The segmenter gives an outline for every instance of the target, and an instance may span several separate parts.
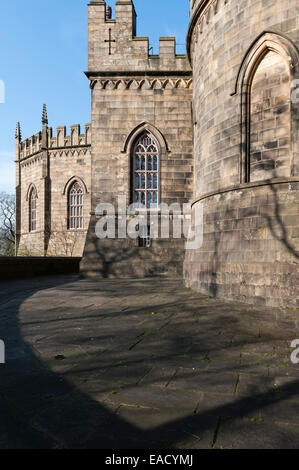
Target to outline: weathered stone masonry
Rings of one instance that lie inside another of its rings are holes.
[[[181,203],[188,202],[192,196],[193,186],[193,154],[191,118],[192,84],[191,68],[185,55],[175,55],[175,38],[160,38],[160,55],[149,55],[149,39],[145,37],[136,37],[136,12],[132,1],[117,0],[115,19],[111,19],[106,13],[107,6],[104,1],[91,1],[89,5],[89,69],[87,73],[92,91],[92,217],[82,265],[82,269],[86,272],[108,276],[140,276],[181,269],[184,254],[182,240],[153,240],[150,248],[144,249],[137,246],[133,240],[102,241],[95,238],[96,208],[99,202],[111,202],[115,204],[118,195],[127,195],[128,204],[132,202],[131,162],[134,143],[146,131],[153,135],[160,148],[161,163],[160,176],[160,201],[170,204],[176,202]],[[107,42],[111,38],[114,42]]]
[[[292,81],[299,78],[299,23],[298,2],[294,0],[222,0],[216,1],[198,0],[191,2],[191,19],[187,42],[189,56],[193,67],[194,94],[193,101],[195,124],[194,156],[195,160],[195,182],[193,207],[200,203],[204,206],[204,242],[201,250],[186,253],[184,272],[187,284],[195,289],[214,295],[270,305],[280,305],[298,306],[299,212],[299,147],[298,104],[291,102]]]
[[[52,128],[48,127],[48,120],[44,106],[43,119],[43,131],[21,142],[20,126],[18,125],[16,134],[17,154],[17,177],[16,200],[17,210],[16,227],[17,255],[82,256],[90,215],[90,170],[91,166],[90,155],[91,135],[90,124],[86,124],[85,133],[81,134],[79,125],[72,126],[70,136],[66,136],[66,127],[58,127],[56,131],[56,137],[53,136]],[[68,210],[68,191],[72,181],[79,181],[84,189],[84,225],[81,230],[72,231],[67,228]],[[37,194],[36,215],[36,229],[30,232],[30,192],[34,188]]]
[[[299,107],[295,88],[299,75],[299,21],[298,0],[191,0],[190,26],[187,37],[187,56],[175,54],[175,38],[160,38],[160,55],[150,55],[148,38],[136,37],[136,13],[132,0],[117,0],[115,18],[111,18],[111,10],[103,0],[91,0],[89,6],[89,63],[87,73],[92,95],[92,117],[85,134],[81,136],[78,126],[73,126],[68,138],[64,128],[57,128],[57,138],[53,137],[43,114],[43,132],[21,143],[19,125],[17,129],[17,239],[19,253],[29,251],[59,255],[61,249],[73,250],[73,255],[84,254],[80,269],[86,274],[107,277],[145,276],[183,270],[187,286],[211,295],[274,306],[298,307],[299,211]],[[160,154],[159,200],[169,204],[193,201],[193,225],[201,224],[195,217],[195,210],[201,203],[204,210],[204,234],[202,248],[184,253],[183,240],[153,240],[150,248],[139,247],[137,240],[98,240],[95,235],[97,205],[102,202],[116,203],[118,196],[125,195],[129,204],[133,197],[133,151],[140,136],[151,136]],[[84,193],[84,228],[78,231],[67,230],[67,194],[74,181],[78,181]],[[38,194],[36,228],[29,233],[29,200],[34,191]],[[55,223],[62,224],[64,229],[55,228]]]
[[[118,195],[126,195],[128,204],[132,202],[132,153],[136,141],[146,132],[153,137],[159,149],[160,160],[159,177],[159,200],[168,204],[188,202],[192,196],[193,186],[193,152],[191,119],[192,83],[192,72],[186,55],[176,55],[175,38],[160,38],[160,55],[149,55],[149,38],[136,37],[136,12],[132,1],[118,0],[116,4],[116,18],[112,19],[110,9],[104,1],[92,1],[89,5],[89,69],[86,74],[89,79],[92,96],[92,125],[88,125],[85,146],[78,137],[78,127],[72,128],[70,137],[65,137],[65,128],[57,127],[57,138],[53,138],[50,130],[44,130],[37,140],[47,139],[47,144],[33,144],[35,137],[23,142],[20,147],[20,182],[17,189],[19,195],[18,212],[18,236],[19,254],[29,251],[48,254],[63,255],[67,245],[68,256],[74,244],[73,237],[78,237],[78,231],[67,231],[66,215],[68,183],[80,178],[85,189],[84,228],[73,252],[74,256],[82,254],[86,232],[89,226],[81,269],[84,273],[105,276],[141,276],[178,270],[182,273],[183,253],[183,240],[153,240],[151,246],[145,249],[132,240],[102,241],[95,237],[96,207],[101,202],[116,202]],[[29,232],[29,197],[32,184],[38,192],[36,230]]]

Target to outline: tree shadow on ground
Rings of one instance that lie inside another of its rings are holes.
[[[233,383],[236,388],[240,370],[248,371],[247,367],[235,363],[235,352],[230,350],[231,344],[218,333],[231,327],[240,338],[248,333],[233,313],[233,304],[221,306],[225,311],[215,327],[213,316],[209,317],[207,310],[221,308],[212,302],[210,308],[206,303],[208,299],[186,291],[180,295],[177,302],[164,299],[154,302],[156,312],[161,312],[161,317],[143,321],[149,307],[142,305],[142,294],[150,295],[153,287],[158,290],[161,281],[157,280],[154,286],[144,281],[114,281],[114,285],[106,281],[96,283],[101,295],[100,304],[105,306],[105,315],[97,313],[95,302],[97,298],[92,296],[96,284],[86,281],[79,281],[76,276],[0,284],[1,334],[6,343],[7,364],[0,366],[1,387],[0,392],[0,448],[79,448],[128,449],[216,447],[233,435],[247,434],[235,446],[252,446],[292,447],[297,445],[298,437],[296,425],[284,435],[274,419],[264,423],[260,415],[272,410],[297,397],[299,381],[294,378],[280,387],[278,395],[271,389],[264,391],[254,387],[247,396],[238,396],[226,390]],[[208,371],[209,359],[215,356],[215,362],[209,365],[208,385],[199,373],[206,400],[202,400],[201,384],[195,381],[192,370]],[[77,304],[75,297],[72,309],[68,303],[79,282],[84,282],[83,305]],[[61,351],[68,347],[72,342],[72,365],[65,363]],[[223,362],[217,363],[217,354],[219,350],[229,353]],[[252,346],[259,346],[259,337],[252,335],[247,342]],[[117,309],[113,303],[117,293],[124,298]],[[178,286],[164,281],[173,295]],[[49,348],[53,369],[44,358]],[[237,338],[234,345],[238,348],[244,340]],[[28,301],[33,311],[23,310]],[[140,301],[133,300],[140,288]],[[175,384],[171,387],[167,384],[169,376]],[[180,380],[191,384],[180,388]],[[111,335],[111,326],[115,324],[116,333]],[[162,370],[166,370],[166,377],[159,375]],[[230,374],[236,378],[231,382]]]

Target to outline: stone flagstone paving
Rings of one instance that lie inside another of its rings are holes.
[[[6,342],[6,364],[0,366],[0,448],[161,448],[180,449],[299,448],[299,366],[290,362],[290,342],[299,336],[298,311],[267,309],[213,299],[184,288],[181,280],[171,279],[124,280],[85,280],[75,276],[0,283],[0,338]]]

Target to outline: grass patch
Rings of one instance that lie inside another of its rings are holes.
[[[257,417],[253,417],[249,418],[248,417],[244,417],[243,420],[247,422],[259,424],[263,423],[264,421],[262,417],[261,411],[260,409]]]

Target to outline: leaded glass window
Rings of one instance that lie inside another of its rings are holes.
[[[69,191],[68,212],[68,229],[83,229],[84,225],[84,192],[82,186],[78,182],[74,182],[71,187]]]
[[[29,232],[36,231],[37,227],[37,193],[36,188],[32,188],[30,193],[29,202]]]
[[[137,206],[143,206],[148,209],[157,208],[159,201],[159,174],[160,158],[158,145],[150,133],[146,133],[139,138],[134,148],[134,193],[133,202],[137,204]]]

